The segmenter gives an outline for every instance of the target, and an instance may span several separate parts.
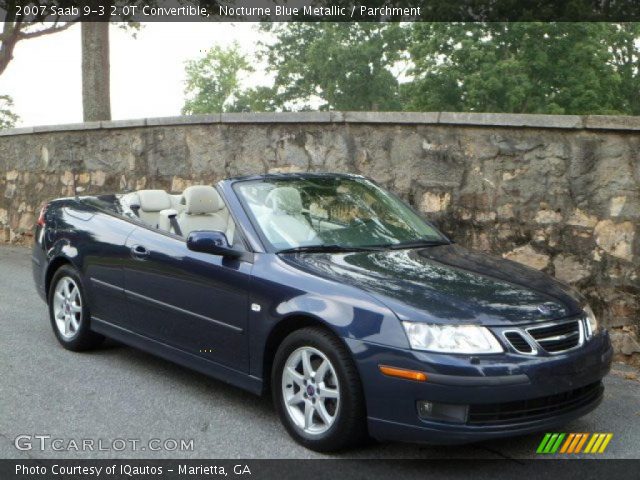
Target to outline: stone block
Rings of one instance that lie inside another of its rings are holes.
[[[491,113],[462,113],[442,112],[439,119],[439,123],[444,124],[484,126],[519,127],[554,128],[559,129],[578,129],[583,127],[582,117],[575,115],[543,115]]]
[[[509,252],[502,254],[504,258],[523,264],[536,269],[541,270],[545,268],[549,265],[550,257],[549,255],[542,253],[536,251],[531,245],[528,244],[523,246],[516,248]]]
[[[425,192],[422,197],[419,208],[422,211],[426,213],[435,213],[440,212],[445,210],[449,207],[451,200],[451,194],[448,192]]]
[[[589,265],[583,260],[573,255],[567,255],[561,254],[554,258],[553,263],[555,270],[555,277],[569,284],[575,284],[589,277],[591,274]]]
[[[636,116],[620,116],[598,115],[589,115],[584,118],[585,128],[589,129],[604,130],[620,130],[635,131],[640,130],[640,117]]]
[[[607,219],[599,222],[595,227],[594,233],[596,242],[603,250],[613,256],[629,261],[633,260],[633,242],[636,228],[632,222],[615,223],[611,220]]]

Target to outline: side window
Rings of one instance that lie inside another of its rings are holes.
[[[141,190],[122,195],[118,199],[118,203],[123,215],[140,225],[165,235],[178,236],[184,241],[192,231],[219,231],[225,234],[230,245],[237,249],[246,250],[245,242],[224,201],[215,188],[208,185],[195,185],[186,188],[181,194],[169,194],[162,190]]]

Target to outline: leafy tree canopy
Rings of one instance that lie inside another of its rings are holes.
[[[212,49],[209,70],[187,66],[189,93],[202,107],[196,112],[287,110],[383,110],[462,111],[565,114],[640,114],[640,24],[536,22],[518,23],[450,23],[297,23],[265,24],[259,28],[271,34],[273,41],[261,44],[251,58],[244,57],[234,46],[235,62],[224,59],[220,50]],[[273,86],[244,88],[235,80],[240,71],[250,71],[250,65],[258,61],[264,62],[267,74],[273,77]],[[226,64],[240,65],[235,70]]]
[[[405,48],[407,39],[402,27],[396,24],[360,23],[276,23],[263,26],[263,30],[271,32],[275,37],[274,45],[263,45],[262,55],[268,66],[269,71],[275,75],[274,89],[278,105],[307,109],[315,107],[324,110],[397,110],[402,108],[399,96],[399,80],[394,68],[401,59]]]
[[[241,76],[253,70],[246,57],[240,52],[237,43],[228,48],[213,47],[200,59],[186,61],[186,81],[185,94],[187,98],[182,110],[183,114],[195,114],[216,113],[241,110],[245,107],[253,105],[246,92],[242,91],[240,84]],[[261,105],[255,105],[254,108],[261,109]]]
[[[19,118],[13,111],[13,100],[10,96],[6,95],[0,95],[0,129],[4,129],[14,127]]]
[[[599,23],[425,23],[413,25],[411,34],[410,51],[413,64],[413,80],[406,90],[406,105],[409,109],[430,110],[508,112],[567,114],[599,114],[631,112],[630,98],[623,91],[638,85],[637,66],[637,47],[631,47],[636,53],[627,58],[619,58],[632,44],[634,26]],[[627,79],[623,78],[623,71],[627,71]]]

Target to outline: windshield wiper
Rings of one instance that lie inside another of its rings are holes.
[[[384,247],[349,246],[334,244],[327,244],[325,245],[311,245],[294,247],[280,250],[275,253],[308,253],[323,252],[327,253],[340,252],[375,251],[379,251],[384,250]]]
[[[452,243],[442,239],[420,239],[391,244],[374,245],[366,246],[351,246],[335,244],[315,245],[310,245],[288,248],[277,251],[276,253],[309,253],[322,252],[326,253],[341,252],[376,251],[415,248],[430,246],[447,245]]]
[[[450,244],[451,242],[441,239],[427,240],[429,239],[417,239],[419,240],[414,240],[402,242],[394,244],[389,244],[384,246],[390,249],[403,249],[424,247],[446,245]]]

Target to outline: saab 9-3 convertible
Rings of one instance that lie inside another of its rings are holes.
[[[538,271],[513,262],[466,250],[452,241],[393,194],[359,175],[303,173],[264,175],[223,180],[215,186],[195,185],[173,194],[157,190],[57,199],[44,206],[35,233],[33,272],[38,292],[48,303],[52,328],[62,346],[73,351],[95,348],[107,336],[260,395],[270,392],[283,425],[298,443],[318,451],[341,450],[368,438],[443,444],[469,442],[554,429],[595,409],[603,397],[602,379],[610,368],[612,353],[609,337],[583,298],[571,288]]]

